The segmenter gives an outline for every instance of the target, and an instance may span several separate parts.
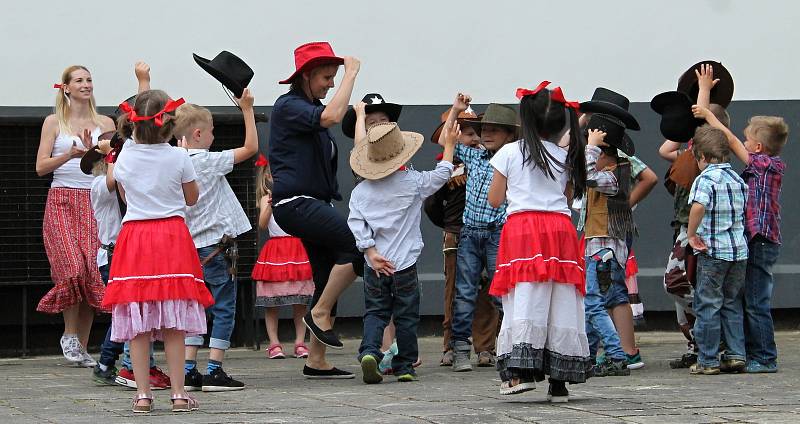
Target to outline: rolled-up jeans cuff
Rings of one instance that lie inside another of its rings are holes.
[[[204,340],[202,336],[192,336],[190,337],[186,337],[185,340],[185,345],[190,346],[202,346],[204,341]]]
[[[212,348],[223,350],[225,350],[229,349],[231,344],[230,342],[231,341],[214,338],[210,338],[209,347]]]

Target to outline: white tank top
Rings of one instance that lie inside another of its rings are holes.
[[[84,174],[80,169],[80,158],[72,158],[58,168],[53,173],[53,179],[50,187],[61,187],[85,189],[90,189],[94,178],[93,176]],[[69,152],[73,144],[73,140],[79,148],[83,145],[79,136],[59,133],[54,142],[51,158],[56,156]],[[101,128],[97,127],[91,132],[92,144],[96,145],[101,134]]]
[[[290,235],[283,230],[277,223],[274,218],[274,215],[271,215],[269,221],[268,225],[268,229],[270,237],[285,237]]]

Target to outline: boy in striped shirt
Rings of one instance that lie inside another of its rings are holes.
[[[745,350],[742,301],[748,254],[747,242],[744,233],[744,215],[747,196],[747,185],[733,170],[728,162],[730,148],[724,132],[707,124],[697,129],[694,137],[693,152],[701,172],[692,185],[688,201],[691,205],[687,234],[689,244],[698,253],[697,278],[694,307],[696,315],[694,334],[699,350],[697,363],[690,367],[690,374],[719,375],[721,367],[732,372],[742,371],[745,367]],[[721,338],[725,340],[727,347],[720,360],[717,355]]]

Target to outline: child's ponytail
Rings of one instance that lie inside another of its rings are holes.
[[[586,179],[587,175],[585,157],[585,151],[586,141],[580,127],[576,110],[572,108],[568,108],[569,112],[570,126],[570,141],[566,161],[566,166],[569,176],[569,180],[573,188],[573,198],[578,199],[583,198],[586,190]]]

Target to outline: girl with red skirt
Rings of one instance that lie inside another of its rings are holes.
[[[184,100],[172,101],[162,90],[150,90],[139,93],[133,107],[124,102],[119,107],[126,113],[119,118],[120,134],[127,138],[132,136],[136,143],[125,148],[108,174],[117,181],[120,194],[128,206],[116,246],[103,305],[112,309],[112,340],[120,342],[129,341],[137,392],[133,402],[133,413],[151,412],[153,399],[149,382],[149,347],[152,340],[163,340],[171,382],[184,381],[184,336],[206,334],[205,308],[213,304],[213,299],[204,282],[201,265],[185,220],[185,207],[195,204],[199,195],[194,168],[186,150],[168,145],[174,124],[173,112]],[[182,384],[172,384],[172,412],[197,410],[198,403],[187,394]]]
[[[564,101],[560,88],[550,91],[544,82],[534,90],[518,90],[523,139],[506,145],[497,152],[490,162],[495,169],[488,197],[490,205],[497,207],[507,200],[508,219],[502,230],[494,277],[489,293],[502,299],[504,315],[497,341],[497,366],[502,381],[500,393],[504,395],[516,394],[534,389],[535,383],[549,376],[548,399],[552,402],[565,402],[569,399],[566,383],[582,383],[590,376],[591,364],[585,326],[583,298],[585,281],[582,255],[568,205],[568,197],[582,197],[585,190],[585,160],[583,154],[585,142],[577,128],[577,118],[573,103]],[[557,144],[569,130],[567,151]]]

